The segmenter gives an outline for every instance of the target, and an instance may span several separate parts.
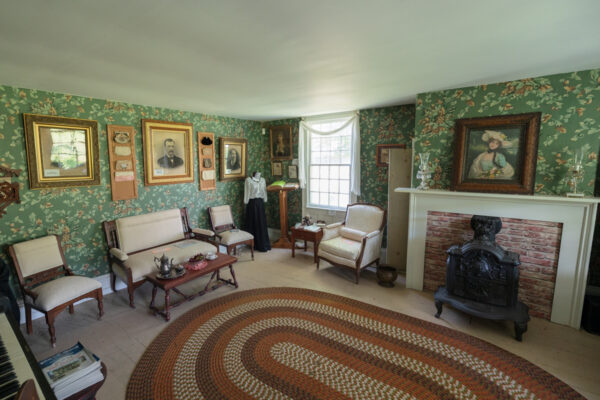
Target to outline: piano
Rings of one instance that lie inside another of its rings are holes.
[[[31,400],[36,399],[57,400],[34,356],[20,330],[19,325],[10,313],[6,313],[0,304],[0,400],[9,399],[24,399]],[[32,382],[34,383],[37,396],[34,395]]]

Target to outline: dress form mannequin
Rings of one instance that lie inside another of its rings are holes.
[[[261,172],[255,171],[251,176],[246,178],[245,184],[244,201],[246,205],[246,211],[245,226],[244,230],[250,233],[254,236],[254,249],[263,252],[270,250],[271,246],[268,234],[264,204],[267,200],[266,184],[265,179],[261,177]]]

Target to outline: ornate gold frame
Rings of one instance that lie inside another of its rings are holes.
[[[279,125],[270,127],[270,152],[272,161],[279,160],[291,160],[293,157],[293,148],[292,125]],[[287,141],[289,145],[289,154],[277,155],[275,152],[275,136],[280,134],[284,136]]]
[[[193,137],[193,125],[190,123],[184,123],[146,119],[142,119],[143,144],[145,185],[149,186],[170,184],[189,183],[194,181]],[[163,165],[159,165],[160,159],[166,156],[160,157],[161,153],[157,153],[156,149],[161,147],[161,142],[166,138],[173,138],[177,143],[179,148],[176,154],[179,159],[183,160],[182,168],[172,168]]]
[[[97,121],[35,114],[23,114],[27,159],[30,189],[40,189],[79,186],[91,186],[100,184],[99,151]],[[83,174],[67,174],[68,170],[59,166],[48,168],[49,156],[52,149],[47,146],[41,138],[43,128],[84,131],[85,137],[85,167],[81,167]]]
[[[223,181],[244,180],[247,176],[247,151],[248,146],[247,139],[235,138],[220,138],[220,156],[219,161],[220,165],[219,172],[219,180]],[[225,153],[226,147],[231,144],[232,145],[237,145],[242,147],[240,157],[240,173],[227,173],[227,157]]]

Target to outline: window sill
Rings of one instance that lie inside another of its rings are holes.
[[[312,209],[324,211],[344,212],[346,211],[346,208],[338,208],[328,207],[316,205],[306,205],[307,210],[308,209]]]

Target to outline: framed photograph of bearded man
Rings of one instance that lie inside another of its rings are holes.
[[[192,123],[187,123],[142,119],[144,166],[145,185],[158,185],[194,182],[194,171],[192,137],[193,127]]]
[[[453,190],[462,191],[508,193],[513,194],[533,194],[534,185],[539,131],[541,112],[524,114],[462,119],[455,120],[455,140],[453,182]]]

